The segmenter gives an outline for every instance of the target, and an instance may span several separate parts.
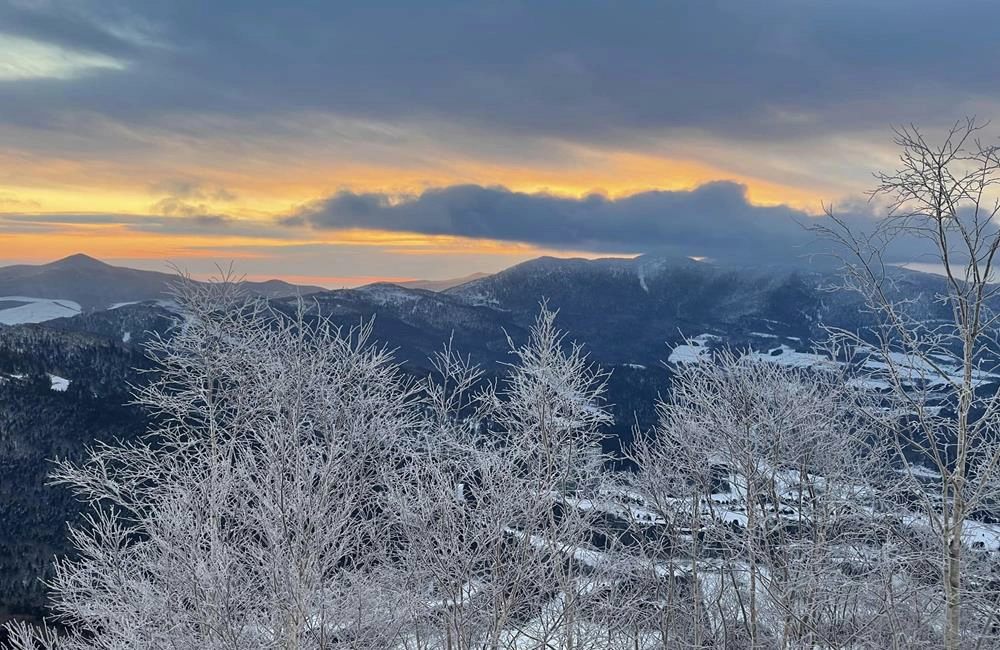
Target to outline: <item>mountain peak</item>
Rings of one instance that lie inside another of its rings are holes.
[[[48,267],[78,269],[88,269],[107,268],[109,265],[97,259],[82,253],[77,253],[53,262],[47,265]]]

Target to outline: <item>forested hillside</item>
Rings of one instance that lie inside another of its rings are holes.
[[[98,442],[136,439],[146,428],[146,418],[140,409],[126,405],[130,400],[128,384],[143,380],[134,369],[147,366],[143,354],[136,348],[105,337],[56,330],[41,326],[0,327],[0,473],[3,477],[0,507],[0,611],[36,611],[45,603],[40,579],[51,577],[52,558],[69,552],[66,523],[77,520],[81,505],[64,489],[45,485],[53,458],[80,458],[86,448]],[[61,386],[52,376],[70,380],[65,390],[55,390]]]

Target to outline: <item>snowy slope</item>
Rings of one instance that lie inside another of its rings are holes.
[[[66,392],[71,382],[71,380],[56,375],[48,374],[51,384],[51,390],[59,392]]]
[[[59,318],[75,316],[81,314],[81,306],[72,300],[40,298],[19,296],[0,296],[0,324],[9,325],[32,323],[38,323]]]

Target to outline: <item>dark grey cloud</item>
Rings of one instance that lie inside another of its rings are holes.
[[[34,80],[0,83],[0,120],[57,125],[58,116],[72,109],[141,123],[194,114],[265,117],[292,111],[311,110],[382,120],[423,120],[468,125],[501,133],[616,141],[657,129],[692,129],[739,137],[779,137],[884,125],[888,122],[952,119],[956,102],[993,102],[1000,97],[994,69],[1000,50],[994,27],[1000,19],[1000,3],[983,0],[846,0],[838,3],[786,0],[673,2],[513,1],[372,2],[191,0],[156,2],[113,0],[54,0],[43,3],[0,3],[0,30],[73,49],[113,56],[127,63],[126,69],[101,71],[78,81]]]
[[[516,192],[501,187],[457,186],[428,190],[418,196],[399,198],[382,194],[342,192],[308,207],[285,220],[286,225],[325,229],[364,228],[520,242],[551,248],[624,254],[656,252],[687,256],[705,256],[724,261],[781,264],[833,250],[829,243],[820,240],[806,228],[818,217],[787,206],[760,206],[749,203],[744,186],[733,182],[713,182],[689,191],[649,191],[617,199],[594,195],[578,199]],[[856,229],[863,230],[875,224],[866,206],[856,205],[842,216]],[[918,242],[898,242],[891,253],[897,261],[917,260],[921,249]]]

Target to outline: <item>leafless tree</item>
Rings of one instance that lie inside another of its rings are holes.
[[[60,561],[51,584],[53,611],[72,631],[58,643],[63,648],[385,648],[394,640],[396,624],[392,593],[372,589],[388,558],[383,518],[378,517],[377,489],[408,435],[419,427],[414,390],[385,351],[369,343],[370,328],[341,331],[322,318],[309,320],[302,305],[292,316],[240,295],[232,282],[203,287],[182,282],[177,298],[186,315],[172,334],[150,344],[158,369],[136,393],[137,402],[150,410],[155,422],[147,440],[134,445],[98,445],[83,464],[59,463],[54,480],[67,485],[92,506],[84,524],[70,532],[78,556]]]
[[[556,313],[543,305],[525,346],[511,346],[515,362],[503,384],[488,392],[482,401],[493,434],[503,437],[505,449],[517,467],[517,478],[527,496],[521,518],[508,532],[525,549],[531,548],[539,563],[534,586],[542,595],[555,594],[530,625],[517,625],[517,633],[541,646],[571,650],[581,646],[579,636],[586,630],[581,617],[600,556],[590,541],[599,512],[592,506],[601,489],[605,457],[601,450],[601,426],[611,419],[599,403],[604,390],[604,375],[592,367],[579,344],[569,344],[555,325]]]
[[[815,230],[843,245],[846,285],[861,294],[877,325],[868,333],[838,331],[834,334],[870,354],[868,363],[892,389],[883,407],[869,412],[879,427],[895,432],[900,462],[917,503],[914,524],[926,527],[937,541],[937,550],[929,559],[939,577],[944,648],[993,646],[998,641],[996,577],[973,546],[985,536],[978,517],[995,509],[1000,455],[1000,399],[995,390],[984,388],[997,369],[996,255],[1000,244],[997,191],[1000,186],[1000,149],[981,139],[985,125],[970,117],[952,126],[936,144],[914,125],[895,129],[895,143],[901,154],[897,170],[878,174],[873,197],[888,202],[887,215],[866,234],[829,209],[827,221]],[[944,280],[936,298],[951,315],[945,322],[929,322],[912,298],[895,289],[899,272],[886,263],[887,249],[900,237],[925,243]]]
[[[590,643],[592,628],[585,619],[586,600],[600,554],[591,541],[598,511],[592,506],[605,477],[599,427],[609,419],[599,404],[603,377],[591,367],[579,346],[569,344],[555,326],[555,313],[543,307],[525,346],[511,344],[514,360],[504,381],[473,392],[481,373],[448,347],[436,359],[437,376],[429,379],[425,393],[433,424],[417,456],[407,466],[409,475],[390,489],[402,527],[408,578],[418,588],[416,624],[425,626],[423,633],[412,633],[412,644],[421,636],[427,647],[498,649],[520,647],[575,648],[602,647]]]
[[[682,367],[672,382],[670,401],[660,405],[661,420],[654,436],[641,437],[632,455],[639,468],[630,487],[637,504],[631,511],[637,529],[659,529],[661,545],[647,544],[641,549],[667,597],[662,599],[661,647],[864,647],[894,616],[886,588],[902,589],[900,580],[884,581],[888,530],[894,523],[886,465],[889,450],[870,435],[872,430],[858,414],[867,397],[850,386],[840,372],[786,367],[724,351],[712,359]]]

